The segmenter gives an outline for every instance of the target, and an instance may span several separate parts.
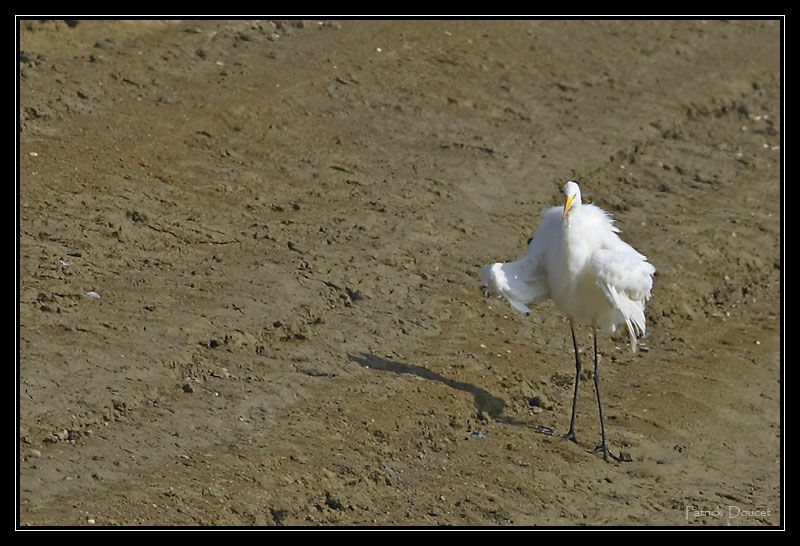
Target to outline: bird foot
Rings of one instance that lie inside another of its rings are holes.
[[[602,443],[594,448],[591,453],[603,452],[603,457],[606,462],[609,462],[609,458],[617,461],[621,460],[617,456],[613,455],[608,448],[606,443]]]
[[[566,434],[560,435],[561,439],[569,440],[577,444],[578,443],[574,430],[570,429]]]
[[[591,452],[592,453],[602,452],[604,460],[608,463],[610,458],[617,462],[632,462],[633,460],[630,454],[626,452],[620,452],[619,456],[613,454],[608,448],[607,444],[604,442],[594,448]]]
[[[578,442],[574,430],[571,429],[568,433],[564,434],[555,434],[551,428],[541,425],[536,428],[537,433],[545,434],[551,436],[557,436],[563,439],[572,441],[577,444]]]

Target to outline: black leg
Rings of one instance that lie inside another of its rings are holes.
[[[598,363],[597,340],[596,329],[593,325],[594,349],[594,381],[598,405],[600,421],[602,442],[593,451],[593,453],[600,451],[604,452],[603,453],[604,460],[608,461],[610,457],[616,460],[620,460],[610,452],[608,448],[604,426],[604,422],[600,391],[599,376]]]
[[[581,369],[581,364],[572,320],[570,318],[570,326],[571,330],[576,363],[576,370],[571,416],[569,431],[561,437],[577,443],[575,432],[576,404],[578,394]]]

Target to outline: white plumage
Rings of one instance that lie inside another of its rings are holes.
[[[551,207],[546,210],[524,257],[512,262],[490,264],[482,268],[481,283],[491,293],[501,295],[516,309],[525,313],[531,313],[529,306],[550,298],[558,309],[568,316],[572,328],[573,322],[584,323],[612,334],[619,324],[625,323],[629,333],[633,352],[637,349],[637,336],[645,334],[645,303],[650,297],[654,267],[646,261],[646,257],[620,238],[609,214],[595,205],[582,203],[580,189],[577,183],[570,181],[563,186],[566,199],[564,207]],[[595,334],[595,380],[602,426],[602,408],[599,401],[599,385],[597,377],[596,334]],[[573,399],[573,417],[568,437],[574,440],[574,403]],[[576,345],[576,369],[580,372],[580,362]],[[604,456],[608,455],[603,432],[603,446]],[[576,376],[575,393],[579,380]]]

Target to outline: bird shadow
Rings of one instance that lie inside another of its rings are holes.
[[[518,425],[534,428],[530,424],[502,414],[506,405],[502,399],[475,385],[450,379],[421,366],[394,361],[379,357],[370,353],[362,353],[358,356],[348,353],[347,358],[365,368],[374,369],[400,374],[410,374],[428,380],[436,381],[455,389],[470,393],[473,397],[474,406],[478,412],[485,412],[495,421],[507,424]]]

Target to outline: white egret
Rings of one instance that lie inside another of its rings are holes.
[[[597,350],[597,329],[612,334],[618,325],[625,323],[629,332],[632,351],[637,350],[637,336],[645,333],[645,303],[650,297],[654,268],[643,255],[621,239],[610,215],[595,205],[582,203],[580,188],[576,182],[570,181],[563,186],[566,199],[563,207],[551,207],[546,210],[524,257],[515,261],[487,265],[482,268],[481,283],[491,293],[501,295],[516,309],[527,314],[531,311],[528,306],[550,298],[558,309],[569,318],[576,363],[576,372],[569,432],[562,436],[577,443],[575,432],[576,405],[581,366],[574,328],[574,322],[590,324],[594,339],[594,380],[600,419],[602,442],[592,452],[602,451],[604,459],[618,458],[610,453],[606,439],[600,393]]]

